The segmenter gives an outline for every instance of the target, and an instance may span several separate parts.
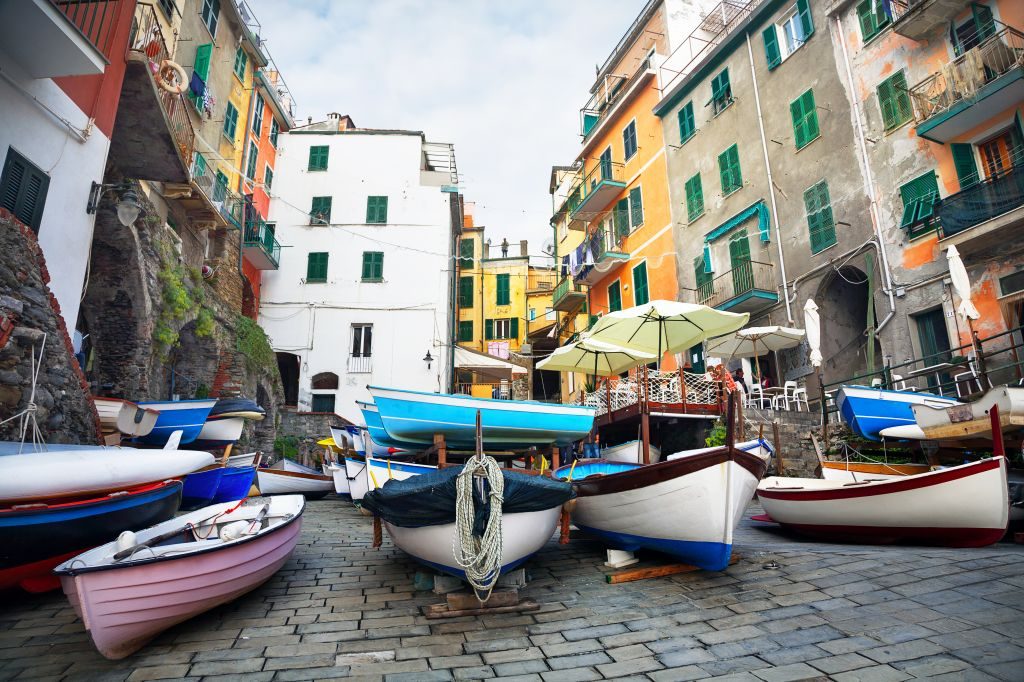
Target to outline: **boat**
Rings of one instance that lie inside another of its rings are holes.
[[[629,462],[638,463],[642,461],[642,441],[638,440],[632,440],[623,443],[603,448],[600,451],[600,458],[610,461],[617,462]],[[650,462],[657,462],[661,460],[661,449],[653,445],[649,445],[649,454]]]
[[[162,631],[250,592],[273,576],[289,559],[299,539],[305,502],[301,496],[279,496],[211,506],[131,533],[68,560],[55,569],[65,593],[99,652],[108,659],[121,659],[137,651]]]
[[[409,450],[422,450],[422,445],[402,441],[392,438],[385,429],[377,406],[372,402],[356,401],[366,424],[366,429],[374,446],[374,455],[387,454],[378,452],[378,448],[392,449],[396,451]],[[353,441],[353,448],[358,445]]]
[[[221,478],[224,472],[224,467],[214,466],[190,474],[184,478],[181,505],[181,510],[194,510],[211,504],[218,491]]]
[[[93,401],[102,426],[104,431],[116,431],[129,437],[139,437],[148,435],[155,426],[160,413],[155,410],[142,407],[135,403],[126,400],[93,396]]]
[[[319,474],[320,472],[315,469],[286,458],[283,458],[268,468],[289,472],[312,474]]]
[[[231,467],[245,467],[254,466],[256,463],[256,459],[259,453],[257,452],[250,453],[245,453],[229,456],[226,462],[226,466]]]
[[[767,468],[766,459],[727,445],[703,453],[683,456],[650,465],[583,459],[555,470],[555,477],[572,482],[578,496],[572,515],[573,523],[581,530],[599,539],[612,548],[629,551],[649,549],[667,553],[688,564],[712,571],[724,570],[730,562],[734,531]]]
[[[212,499],[213,503],[236,501],[247,497],[255,479],[256,467],[223,467],[217,489]]]
[[[868,479],[881,479],[896,478],[928,472],[932,468],[926,464],[890,464],[882,462],[868,462],[825,460],[820,462],[822,467],[822,478],[826,480],[850,482]]]
[[[1006,532],[1009,512],[1006,457],[998,456],[979,461],[920,474],[891,479],[848,482],[814,479],[770,477],[758,485],[758,496],[767,516],[773,521],[801,535],[832,541],[869,542],[873,544],[909,543],[958,547],[982,547],[997,542]]]
[[[242,434],[246,419],[242,417],[234,416],[218,418],[207,418],[194,442],[197,447],[212,448],[222,447],[237,442]]]
[[[998,408],[1000,426],[1004,434],[1024,429],[1024,387],[1000,386],[989,390],[981,397],[969,403],[949,405],[926,402],[912,407],[913,417],[924,439],[933,440],[966,440],[979,439],[991,441],[992,437],[992,423],[989,415],[993,406]]]
[[[366,437],[369,436],[369,443],[372,449],[371,455],[375,457],[386,458],[411,455],[412,451],[406,447],[398,447],[394,444],[384,445],[376,441],[367,427],[351,426],[339,427],[331,426],[332,436],[336,442],[344,443],[360,456],[366,456]],[[377,423],[376,429],[383,433],[383,427],[380,421],[378,412],[371,403],[368,408],[364,408],[364,416],[368,410]]]
[[[207,420],[213,420],[229,418],[241,418],[256,421],[262,420],[265,416],[266,412],[259,404],[250,399],[242,397],[219,398],[211,410]]]
[[[185,444],[192,442],[198,437],[211,410],[217,402],[215,399],[201,399],[197,400],[165,401],[142,401],[139,405],[159,412],[157,422],[150,433],[139,438],[141,442],[152,445],[163,445],[175,431],[182,431],[180,443]]]
[[[182,486],[181,481],[162,481],[115,492],[82,497],[77,499],[0,507],[0,590],[19,587],[31,592],[42,592],[57,588],[59,584],[51,572],[56,565],[81,552],[113,539],[124,530],[143,527],[171,518],[179,508]]]
[[[372,490],[380,487],[389,480],[403,480],[416,476],[432,472],[438,470],[436,466],[403,461],[399,461],[369,457],[360,459],[346,457],[345,462],[346,475],[348,480],[350,497],[355,502],[360,502],[368,490]]]
[[[455,557],[455,546],[459,544],[455,520],[456,498],[456,480],[464,467],[448,467],[410,478],[384,481],[380,488],[367,492],[362,501],[362,507],[381,519],[383,526],[397,547],[428,567],[464,579],[467,575]],[[501,534],[502,539],[499,574],[512,570],[521,565],[549,541],[558,525],[563,505],[573,497],[572,486],[549,478],[502,469],[504,488],[502,501]]]
[[[335,490],[334,478],[331,476],[288,471],[283,471],[268,469],[257,470],[257,485],[262,495],[291,494],[302,494],[308,499],[318,499]]]
[[[54,445],[55,451],[30,452],[0,456],[0,505],[39,501],[50,503],[59,500],[122,490],[168,479],[179,478],[210,464],[215,460],[209,453],[197,451],[140,450],[129,448],[68,446],[68,450]],[[17,443],[7,443],[5,450],[13,450]]]
[[[915,419],[911,406],[924,403],[946,407],[958,404],[955,399],[924,392],[887,390],[875,387],[844,385],[838,389],[836,399],[841,415],[854,433],[861,437],[872,440],[881,440],[881,430],[893,427],[915,424]]]
[[[734,447],[739,450],[752,454],[762,459],[765,463],[769,462],[774,452],[774,448],[770,442],[762,438],[736,443]],[[681,451],[668,456],[666,460],[673,460],[694,455],[703,454],[718,449],[717,447],[707,447]]]
[[[339,462],[326,462],[327,470],[332,478],[335,493],[339,495],[351,497],[350,492],[350,487],[346,467],[344,461]]]
[[[423,447],[432,445],[435,434],[443,435],[448,447],[474,448],[477,413],[481,418],[484,445],[491,448],[508,448],[513,449],[546,444],[568,445],[587,436],[592,428],[596,410],[591,407],[553,403],[477,398],[464,395],[434,393],[368,386],[386,432],[393,438]]]

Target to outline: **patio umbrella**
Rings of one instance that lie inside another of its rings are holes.
[[[960,300],[960,304],[956,307],[959,315],[968,322],[978,319],[980,315],[971,298],[971,286],[967,271],[955,245],[950,245],[947,250],[947,256],[948,268],[953,288]]]
[[[588,339],[597,340],[627,349],[655,354],[659,365],[664,352],[679,353],[710,338],[734,332],[744,326],[750,318],[748,313],[730,313],[702,305],[663,300],[656,300],[646,304],[606,314],[597,322]]]
[[[809,298],[806,302],[804,308],[805,331],[810,349],[809,358],[811,363],[814,368],[820,368],[823,360],[823,358],[820,348],[821,339],[820,330],[820,319],[818,311],[818,307],[814,301]]]
[[[586,338],[555,350],[545,359],[536,364],[536,368],[551,371],[592,373],[599,376],[613,376],[650,361],[656,357],[650,353],[622,348],[590,338]]]
[[[804,331],[800,329],[776,326],[742,328],[734,334],[713,339],[705,344],[705,354],[721,357],[754,357],[757,374],[760,379],[759,355],[771,351],[776,351],[798,346],[804,337]]]

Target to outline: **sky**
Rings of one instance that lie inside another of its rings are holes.
[[[485,225],[492,243],[528,239],[530,254],[539,255],[552,234],[549,221],[553,211],[548,188],[551,166],[571,164],[579,150],[579,110],[587,101],[597,65],[602,63],[646,2],[637,0],[247,0],[262,27],[265,43],[295,98],[297,121],[325,119],[328,112],[348,113],[359,127],[422,130],[429,141],[454,143],[461,188],[467,202],[474,202],[476,225]]]

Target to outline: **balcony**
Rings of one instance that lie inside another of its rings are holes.
[[[578,310],[586,301],[587,295],[582,286],[566,275],[559,283],[556,287],[553,293],[553,301],[552,306],[554,310],[568,313],[572,313]]]
[[[649,370],[632,374],[627,378],[614,378],[602,381],[595,391],[582,393],[581,405],[595,407],[598,425],[607,425],[634,417],[645,411],[655,416],[691,415],[712,417],[721,414],[724,400],[720,383],[709,379],[706,374],[698,374],[682,371],[665,371]]]
[[[66,76],[102,75],[107,64],[122,3],[117,0],[86,2],[63,0],[20,0],[15,2],[0,2],[0,42],[6,51],[31,78],[52,78]]]
[[[257,218],[247,223],[242,244],[243,256],[258,270],[275,270],[279,267],[281,247],[275,237],[273,229],[262,219]]]
[[[154,71],[170,55],[153,5],[139,3],[136,8],[126,58],[126,69],[109,154],[111,162],[126,176],[145,180],[185,184],[190,182],[190,169],[195,148],[195,133],[187,112],[187,104],[182,94],[173,94],[158,87]]]
[[[623,176],[623,164],[603,160],[593,167],[570,192],[570,197],[573,201],[570,205],[570,227],[576,222],[592,220],[605,210],[609,205],[622,191],[626,186]]]
[[[1012,28],[998,24],[999,30],[947,64],[939,71],[911,87],[909,91],[915,106],[916,131],[919,136],[935,142],[945,143],[953,141],[1010,107],[1024,100],[1024,34]]]
[[[772,264],[753,261],[747,261],[701,285],[692,293],[694,302],[722,310],[753,313],[758,312],[778,303],[779,297]]]
[[[945,32],[956,15],[969,6],[968,0],[890,0],[894,32],[920,42],[940,32]]]
[[[995,251],[1016,240],[1024,221],[1024,166],[1017,166],[941,200],[937,207],[937,213],[941,226],[942,246],[954,245],[966,255],[986,251]]]
[[[347,373],[372,373],[372,356],[354,356],[350,355],[348,358],[347,367]]]
[[[570,260],[570,270],[576,283],[592,285],[602,280],[615,265],[628,261],[630,255],[622,251],[612,231],[599,228],[588,237],[576,250]]]

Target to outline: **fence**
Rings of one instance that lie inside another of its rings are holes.
[[[625,378],[612,378],[592,391],[583,393],[580,404],[596,408],[598,416],[608,414],[634,406],[648,406],[653,404],[684,413],[691,408],[696,412],[719,412],[721,405],[721,383],[709,379],[707,375],[680,371],[639,370],[638,374]]]

